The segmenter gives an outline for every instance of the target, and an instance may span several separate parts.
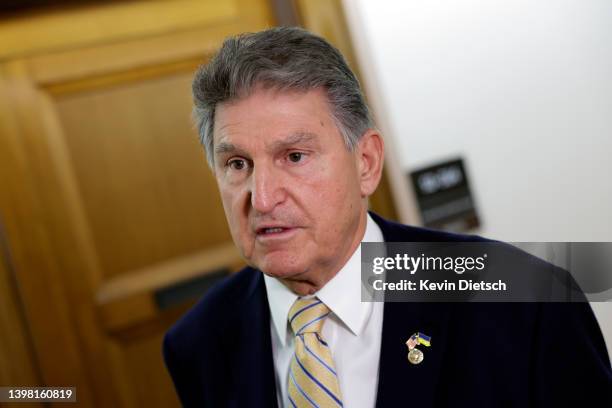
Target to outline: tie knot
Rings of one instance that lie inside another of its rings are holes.
[[[304,333],[321,333],[325,318],[330,312],[329,308],[321,301],[317,298],[298,298],[294,303],[289,311],[288,318],[290,324],[295,335],[298,335]]]

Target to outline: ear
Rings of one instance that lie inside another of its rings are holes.
[[[380,181],[382,174],[384,158],[384,144],[382,137],[376,129],[368,129],[361,138],[358,143],[356,150],[361,192],[362,197],[367,197],[374,193]]]

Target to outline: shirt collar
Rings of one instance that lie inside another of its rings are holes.
[[[359,245],[348,261],[335,276],[314,295],[329,307],[335,317],[341,321],[354,335],[359,336],[363,330],[370,315],[372,306],[371,302],[361,302],[361,246]],[[272,320],[282,345],[286,345],[288,333],[287,326],[287,317],[289,310],[298,296],[275,278],[270,277],[264,274],[264,278]],[[361,242],[383,242],[383,234],[376,222],[367,214],[366,230]]]

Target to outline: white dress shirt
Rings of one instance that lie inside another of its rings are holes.
[[[380,302],[361,302],[361,249],[359,245],[348,261],[336,275],[314,295],[327,305],[332,312],[326,319],[322,332],[323,338],[330,346],[338,377],[344,408],[371,408],[375,406],[377,392],[379,363],[384,304]],[[279,405],[283,407],[289,407],[287,386],[290,364],[294,351],[294,336],[287,320],[289,310],[298,296],[276,279],[264,275],[271,316],[271,334],[276,380],[276,386]],[[381,230],[368,214],[366,228],[362,242],[384,242]]]

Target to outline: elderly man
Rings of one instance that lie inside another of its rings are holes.
[[[360,242],[394,241],[480,241],[478,237],[461,236],[395,224],[368,212],[368,199],[380,181],[383,165],[383,139],[373,124],[358,83],[340,53],[321,38],[297,28],[276,28],[227,39],[218,54],[197,72],[193,84],[196,118],[201,138],[218,185],[233,239],[249,266],[213,288],[165,335],[163,355],[183,405],[191,407],[270,407],[275,406],[314,407],[468,406],[588,405],[588,401],[609,402],[611,381],[609,362],[599,329],[588,305],[395,303],[360,302]],[[406,340],[420,330],[424,341],[433,345],[430,355],[422,364],[411,364],[406,358]]]

